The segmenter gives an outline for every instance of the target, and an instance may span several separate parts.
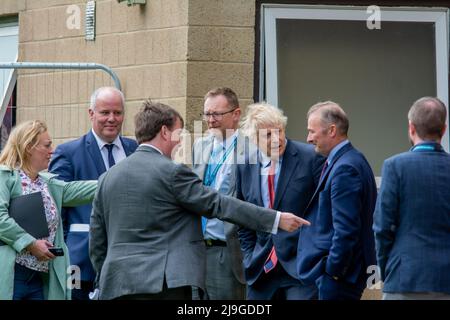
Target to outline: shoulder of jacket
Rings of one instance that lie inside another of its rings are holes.
[[[0,165],[0,172],[7,172],[12,173],[14,170],[5,165],[1,164],[3,165]]]
[[[63,184],[66,183],[62,181],[57,179],[56,177],[59,175],[48,172],[41,172],[40,171],[39,176],[43,178],[46,183],[55,184]]]
[[[77,151],[81,144],[83,146],[86,140],[86,135],[83,135],[83,136],[73,140],[69,141],[63,143],[58,145],[55,150],[56,151],[73,153],[73,152]]]
[[[138,145],[138,144],[136,140],[122,136],[120,136],[121,140],[131,145],[139,146]]]
[[[299,152],[304,153],[302,154],[314,156],[317,154],[314,149],[314,146],[311,144],[306,143],[299,141],[293,140],[289,140],[293,147],[295,149]]]

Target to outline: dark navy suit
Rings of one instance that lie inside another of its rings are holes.
[[[276,235],[240,228],[239,235],[244,256],[245,277],[249,288],[249,298],[253,298],[251,294],[252,287],[261,286],[267,292],[267,296],[256,296],[260,299],[271,299],[274,291],[283,285],[281,281],[294,282],[299,285],[296,272],[296,255],[298,240],[298,230],[291,233],[279,230]],[[281,164],[281,168],[276,189],[273,209],[284,212],[291,212],[301,217],[316,187],[324,160],[324,158],[316,154],[312,146],[302,143],[288,140]],[[261,166],[259,159],[253,158],[249,163],[238,165],[237,184],[237,197],[241,199],[259,206],[264,206],[261,194],[261,178],[260,174]],[[263,269],[264,264],[271,250],[274,245],[279,265],[266,275]],[[295,298],[300,299],[311,298],[311,293],[314,297],[317,291],[315,287],[307,295]],[[276,279],[282,275],[278,269],[280,264],[283,268],[284,279]],[[265,280],[270,282],[261,285]],[[250,157],[257,157],[253,153]],[[270,274],[270,280],[266,280]]]
[[[319,290],[319,299],[359,299],[365,286],[367,277],[367,267],[375,264],[375,257],[374,238],[372,230],[372,224],[377,192],[373,173],[365,157],[349,143],[341,148],[334,156],[324,173],[306,211],[305,218],[311,222],[311,227],[301,228],[298,246],[298,273],[300,280],[306,283],[317,283]]]
[[[436,292],[450,294],[450,155],[443,150],[440,144],[433,143],[424,143],[416,146],[409,152],[400,154],[385,160],[382,172],[382,182],[376,208],[374,220],[374,226],[378,263],[384,283],[383,291],[389,293],[414,293]]]
[[[49,170],[53,173],[58,174],[60,179],[65,181],[84,180],[97,180],[100,175],[106,171],[104,163],[96,140],[91,130],[87,134],[76,140],[65,143],[58,146],[55,151],[49,166]],[[71,265],[78,265],[81,270],[81,281],[94,281],[95,277],[95,273],[89,258],[88,244],[89,242],[89,232],[69,232],[69,226],[72,224],[89,224],[92,207],[90,204],[71,208],[64,208],[62,214],[67,246],[69,247],[70,260]],[[126,138],[120,137],[125,153],[127,156],[134,152],[137,147],[136,141]]]

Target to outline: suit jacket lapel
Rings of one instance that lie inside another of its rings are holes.
[[[257,203],[255,203],[259,206],[264,207],[264,203],[262,199],[261,188],[261,164],[259,160],[260,159],[258,159],[255,164],[251,164],[249,165],[250,169],[250,177],[249,181],[251,185],[250,190],[255,193],[254,195],[256,199]],[[252,162],[250,163],[254,163],[256,162]]]
[[[86,149],[92,158],[94,164],[96,168],[99,175],[103,174],[106,170],[106,168],[102,157],[96,140],[91,131],[87,134],[86,141]]]
[[[288,139],[285,152],[283,156],[282,164],[276,188],[274,204],[274,208],[278,208],[280,202],[284,194],[286,188],[295,171],[297,166],[299,165],[299,161],[297,161],[298,154],[296,150],[292,148],[292,144]]]
[[[118,137],[120,138],[124,151],[127,157],[133,152],[129,147],[128,143],[121,137],[123,136]]]
[[[305,214],[308,209],[316,197],[323,188],[327,180],[329,174],[334,165],[341,156],[348,151],[354,148],[353,147],[350,142],[348,143],[337,152],[332,161],[328,166],[324,173],[323,173],[316,189],[307,206],[304,212]]]

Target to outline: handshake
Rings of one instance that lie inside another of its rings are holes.
[[[285,212],[281,212],[280,217],[279,225],[279,229],[286,230],[284,231],[292,232],[298,229],[303,225],[310,226],[311,224],[310,222],[295,215],[291,213]]]

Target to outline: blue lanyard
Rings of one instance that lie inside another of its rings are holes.
[[[411,148],[411,151],[416,152],[437,151],[443,151],[443,149],[441,145],[437,143],[421,143]]]
[[[237,137],[235,137],[233,142],[228,148],[224,154],[221,161],[216,165],[212,171],[211,170],[212,165],[208,164],[205,175],[204,184],[205,185],[210,187],[216,178],[217,174],[221,167],[224,163],[233,149],[236,147],[237,143]]]

